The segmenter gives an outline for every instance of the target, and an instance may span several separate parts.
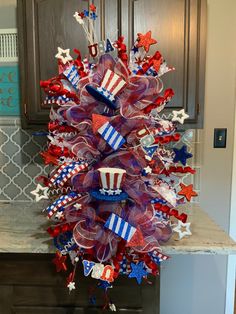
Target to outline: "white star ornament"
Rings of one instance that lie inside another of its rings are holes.
[[[179,220],[178,223],[178,224],[174,229],[173,227],[173,231],[178,233],[179,235],[179,240],[180,240],[186,236],[188,236],[192,235],[191,230],[190,232],[190,227],[191,223],[183,223],[183,222]]]
[[[63,49],[59,47],[58,48],[58,53],[54,56],[58,59],[61,60],[63,64],[66,64],[68,62],[73,60],[73,59],[70,55],[70,49]],[[64,55],[65,53],[65,57]]]
[[[185,113],[184,109],[180,109],[182,110],[176,111],[175,110],[171,113],[173,113],[173,117],[172,120],[174,122],[178,122],[182,124],[184,124],[185,119],[189,118],[189,115]]]
[[[35,196],[36,203],[37,202],[38,202],[42,199],[48,199],[48,187],[44,187],[39,184],[38,183],[36,189],[30,192],[31,194]]]

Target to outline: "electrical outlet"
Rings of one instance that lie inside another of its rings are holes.
[[[226,148],[227,133],[227,129],[225,128],[215,128],[214,131],[214,148]]]

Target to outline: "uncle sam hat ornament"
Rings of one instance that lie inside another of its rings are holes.
[[[128,198],[128,194],[121,189],[122,184],[125,178],[126,171],[124,169],[116,168],[100,168],[98,169],[99,173],[99,176],[100,188],[91,191],[91,195],[95,198],[99,200],[110,201],[120,201],[124,200]]]
[[[120,76],[114,72],[109,69],[107,69],[101,82],[101,85],[97,88],[90,85],[86,85],[86,89],[90,95],[91,95],[96,99],[99,101],[103,102],[111,108],[116,110],[116,103],[115,105],[117,95],[120,93],[127,84],[125,80]]]

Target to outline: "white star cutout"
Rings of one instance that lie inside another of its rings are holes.
[[[58,52],[55,56],[56,58],[61,60],[63,64],[66,64],[68,62],[73,60],[73,59],[70,55],[70,49],[65,49],[65,50],[59,47],[58,48]],[[63,56],[63,54],[66,54],[66,56]]]
[[[68,282],[70,283],[66,286],[68,287],[70,292],[71,292],[71,291],[76,289],[75,286],[75,282],[71,281],[73,282]]]
[[[82,208],[82,205],[78,203],[77,203],[75,205],[74,203],[74,207],[77,209],[75,210],[78,210]]]
[[[145,172],[148,173],[152,173],[152,168],[149,166],[148,166],[144,168]]]
[[[175,110],[171,113],[173,113],[173,116],[172,121],[176,121],[182,124],[184,123],[185,119],[189,118],[189,115],[185,113],[184,109],[180,109],[182,110],[176,111]]]
[[[103,195],[105,195],[105,190],[104,189],[100,189],[99,192]]]
[[[173,231],[178,233],[179,235],[179,240],[180,240],[186,236],[188,236],[192,235],[191,230],[190,232],[190,227],[191,223],[183,223],[183,222],[179,220],[178,223],[178,224],[174,229],[173,227]],[[182,229],[185,228],[185,230]]]
[[[36,203],[37,202],[38,202],[42,199],[48,199],[48,187],[44,187],[39,184],[38,183],[36,189],[30,192],[31,194],[35,196]]]

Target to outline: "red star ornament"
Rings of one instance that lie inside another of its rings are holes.
[[[138,42],[139,40],[137,47],[144,47],[145,51],[148,52],[150,47],[150,45],[156,44],[157,42],[156,40],[151,38],[151,31],[148,31],[145,35],[140,33],[138,33]]]
[[[94,4],[90,4],[90,11],[95,12],[96,12],[96,6]]]
[[[50,154],[49,152],[45,151],[46,152],[41,152],[40,154],[43,158],[44,159],[44,163],[47,165],[49,164],[58,165],[58,161],[56,157]]]
[[[58,251],[57,250],[55,258],[51,261],[56,265],[56,271],[59,272],[63,270],[64,271],[68,270],[67,269],[67,267],[65,263],[65,262],[67,258],[67,256],[64,256]]]
[[[178,193],[178,195],[183,195],[187,200],[188,201],[190,202],[192,197],[195,197],[199,195],[194,191],[193,190],[193,184],[191,184],[187,186],[182,183],[180,183],[181,189]]]

